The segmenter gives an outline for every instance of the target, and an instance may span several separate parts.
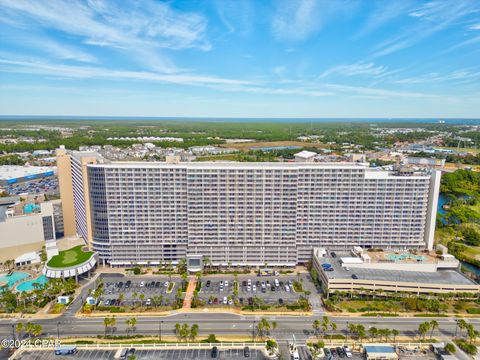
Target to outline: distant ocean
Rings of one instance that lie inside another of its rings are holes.
[[[460,125],[480,125],[480,119],[462,118],[332,118],[243,118],[213,117],[209,118],[205,117],[144,117],[122,116],[60,116],[0,115],[0,121],[79,121],[83,120],[88,121],[110,121],[114,120],[119,121],[187,121],[210,122],[281,122],[290,123],[295,122],[299,123],[342,122],[375,123],[386,123],[390,122],[411,123],[440,123]]]

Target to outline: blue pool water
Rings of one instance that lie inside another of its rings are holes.
[[[40,206],[35,204],[29,203],[24,206],[24,212],[27,213],[31,213],[35,211],[40,209]]]
[[[24,282],[20,284],[16,287],[16,290],[21,291],[29,291],[34,290],[34,288],[33,284],[36,283],[40,284],[44,284],[48,282],[48,278],[45,276],[43,275],[35,279]]]
[[[4,275],[0,276],[0,282],[2,282],[6,281],[7,283],[8,288],[9,288],[13,287],[16,283],[29,277],[29,274],[24,272],[14,272],[9,275]]]
[[[420,255],[404,254],[390,254],[386,255],[386,257],[388,260],[395,261],[402,261],[408,259],[410,259],[418,261],[424,261],[425,259],[425,257]]]

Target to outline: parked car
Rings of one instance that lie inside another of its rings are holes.
[[[217,358],[218,356],[218,348],[215,346],[214,346],[211,351],[211,357],[213,358]]]
[[[345,354],[347,358],[352,358],[353,356],[351,351],[349,347],[350,346],[345,345],[344,347],[343,345],[343,349]]]
[[[249,347],[244,347],[243,352],[244,357],[250,357],[250,351]]]

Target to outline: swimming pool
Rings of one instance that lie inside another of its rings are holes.
[[[1,275],[0,278],[0,282],[7,282],[7,287],[10,288],[20,281],[25,279],[31,276],[27,273],[23,272],[13,272],[9,275]]]
[[[17,291],[29,291],[34,290],[34,288],[33,284],[36,283],[40,284],[44,284],[48,282],[48,278],[46,276],[42,275],[41,276],[37,278],[32,280],[26,281],[18,285],[16,288]]]
[[[420,262],[425,260],[425,257],[420,255],[404,254],[390,254],[386,255],[386,258],[391,261],[403,261],[407,259],[415,260]]]

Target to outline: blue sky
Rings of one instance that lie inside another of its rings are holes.
[[[49,0],[0,0],[0,114],[125,116],[274,117],[480,117],[480,0],[441,0],[435,1],[393,0],[209,0],[201,1],[107,0],[71,1]]]

